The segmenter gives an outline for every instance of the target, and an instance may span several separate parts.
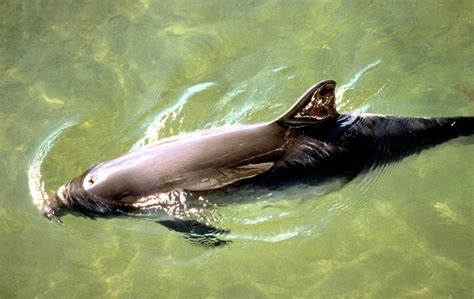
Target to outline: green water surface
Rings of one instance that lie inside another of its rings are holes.
[[[474,1],[345,1],[341,0],[299,1],[39,1],[3,0],[0,9],[0,298],[327,298],[474,298],[474,145],[469,139],[451,142],[355,180],[340,189],[322,196],[320,190],[292,188],[256,203],[229,206],[214,212],[218,224],[231,230],[232,245],[210,249],[190,245],[178,235],[152,222],[126,219],[88,219],[72,216],[64,216],[62,226],[40,216],[28,185],[28,172],[41,146],[52,132],[67,124],[73,125],[61,132],[46,155],[40,169],[48,194],[92,165],[118,156],[140,145],[160,138],[203,128],[268,121],[286,111],[307,87],[322,79],[333,79],[347,89],[338,104],[342,112],[357,109],[365,112],[417,116],[474,115]]]

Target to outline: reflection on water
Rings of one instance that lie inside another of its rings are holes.
[[[97,162],[110,159],[164,137],[216,126],[270,121],[285,111],[307,87],[324,78],[338,81],[338,104],[340,109],[413,116],[474,115],[472,96],[474,70],[473,66],[472,1],[431,2],[313,1],[286,2],[280,1],[215,2],[161,1],[75,3],[36,1],[5,1],[1,3],[0,84],[0,187],[0,277],[0,297],[136,297],[289,297],[387,297],[472,298],[474,274],[472,201],[474,174],[471,142],[452,142],[360,177],[345,186],[328,193],[312,188],[284,190],[260,201],[208,210],[208,214],[219,227],[229,228],[232,244],[212,251],[190,245],[178,235],[148,220],[126,219],[100,219],[93,221],[67,215],[64,226],[48,222],[37,214],[36,208],[42,197]]]

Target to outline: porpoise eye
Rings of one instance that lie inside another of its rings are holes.
[[[93,176],[89,176],[87,180],[87,182],[89,185],[93,185],[95,181],[95,178]]]

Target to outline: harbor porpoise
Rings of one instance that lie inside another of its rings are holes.
[[[326,80],[317,83],[307,90],[289,110],[276,120],[266,123],[204,130],[162,140],[104,163],[100,163],[60,187],[56,193],[43,202],[42,215],[50,219],[58,219],[67,212],[92,218],[99,217],[147,215],[151,212],[163,212],[166,218],[157,222],[172,230],[182,233],[190,241],[202,244],[219,245],[227,243],[218,237],[227,231],[216,227],[199,217],[199,211],[218,202],[224,202],[238,196],[239,191],[251,190],[264,192],[297,184],[320,185],[336,180],[348,182],[359,174],[416,153],[454,138],[472,135],[474,131],[474,117],[449,117],[421,118],[356,113],[339,114],[335,105],[335,81]]]

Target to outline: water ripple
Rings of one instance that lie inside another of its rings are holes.
[[[29,161],[27,170],[28,178],[28,183],[29,189],[34,205],[41,209],[44,199],[46,199],[48,195],[47,194],[44,187],[44,181],[42,180],[41,167],[45,158],[50,150],[54,145],[57,139],[61,134],[64,130],[78,123],[71,121],[63,124],[48,135],[46,139],[42,141],[42,142],[36,150],[34,154],[32,159]]]
[[[299,235],[303,232],[300,230],[295,229],[295,230],[278,233],[265,236],[264,235],[260,236],[252,234],[236,234],[232,233],[226,236],[226,239],[232,240],[251,241],[256,241],[268,243],[276,243],[290,239]]]
[[[338,102],[338,107],[339,109],[343,109],[350,103],[346,101],[342,101],[343,96],[346,91],[354,88],[355,84],[359,81],[361,77],[371,69],[378,65],[383,61],[379,60],[369,64],[355,74],[347,83],[342,85],[337,89],[336,94],[336,98],[339,103]]]
[[[160,130],[164,128],[167,121],[171,120],[175,120],[178,115],[182,110],[184,106],[189,100],[193,95],[206,89],[212,86],[215,86],[216,84],[212,82],[206,82],[199,84],[195,85],[189,88],[184,92],[176,103],[170,107],[156,114],[151,122],[147,127],[145,131],[144,136],[131,147],[130,151],[136,150],[159,139],[159,134]]]

